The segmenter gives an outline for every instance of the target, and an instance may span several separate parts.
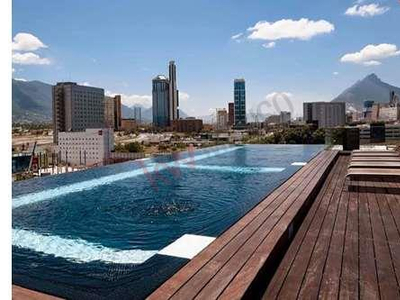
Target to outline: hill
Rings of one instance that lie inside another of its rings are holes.
[[[338,96],[331,101],[336,102],[345,102],[349,105],[359,110],[361,110],[363,106],[363,102],[366,100],[372,100],[379,103],[389,103],[389,98],[390,92],[393,91],[400,96],[400,88],[389,84],[382,81],[376,74],[372,73],[364,78],[365,79],[360,80],[344,91]]]

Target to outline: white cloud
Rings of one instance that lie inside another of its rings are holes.
[[[132,95],[127,94],[115,93],[109,91],[105,91],[105,95],[110,96],[121,95],[121,103],[129,107],[131,107],[137,105],[139,105],[145,107],[150,107],[152,104],[152,96],[148,95],[142,95],[130,94]]]
[[[283,19],[272,23],[265,21],[260,21],[254,26],[247,29],[252,33],[247,37],[250,39],[274,40],[285,39],[293,39],[308,40],[317,35],[329,33],[334,31],[334,25],[329,22],[325,20],[321,20],[315,21],[304,18],[297,20],[287,19]]]
[[[189,101],[190,95],[184,92],[179,91],[179,101],[183,101],[186,102],[188,99]]]
[[[382,64],[379,60],[400,55],[400,50],[398,50],[396,45],[392,44],[385,44],[373,45],[371,44],[366,46],[358,52],[350,53],[343,55],[340,60],[342,62],[347,62],[365,65],[366,66],[374,66]]]
[[[353,6],[348,8],[345,13],[345,15],[354,16],[367,17],[371,17],[377,15],[381,15],[388,11],[391,8],[387,7],[379,6],[379,4],[372,3],[374,4],[363,5],[359,5],[357,4]]]
[[[271,100],[275,98],[280,98],[285,97],[289,98],[293,97],[293,94],[289,92],[274,92],[267,94],[265,97],[266,100]]]
[[[88,82],[87,81],[79,83],[79,85],[86,86],[93,86]]]
[[[338,74],[339,76],[339,72],[335,71],[334,73],[333,71],[333,75],[337,76]]]
[[[262,45],[263,47],[268,49],[273,48],[277,45],[276,44],[275,42],[270,42]]]
[[[26,82],[27,81],[29,81],[23,78],[13,78],[14,80]]]
[[[50,64],[50,60],[46,58],[42,58],[38,55],[32,52],[28,52],[26,53],[13,53],[12,56],[12,61],[14,64],[29,65],[46,65]]]
[[[237,34],[232,36],[231,39],[235,40],[239,38],[243,35],[243,33],[239,33]]]
[[[33,35],[29,33],[19,33],[14,36],[12,44],[12,50],[21,51],[33,51],[42,48],[47,48],[47,47],[40,39]]]

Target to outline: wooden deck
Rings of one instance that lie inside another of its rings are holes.
[[[38,292],[28,289],[15,285],[13,285],[12,288],[12,299],[16,300],[61,300],[61,298],[60,298],[42,293]]]
[[[370,182],[361,181],[354,189],[348,189],[349,180],[345,178],[349,156],[340,156],[307,215],[267,288],[263,299],[314,299],[318,298],[327,299],[400,299],[400,195],[390,193],[389,187],[400,188],[400,183],[378,181]]]
[[[231,299],[261,297],[259,284],[266,286],[265,276],[273,276],[271,271],[284,253],[312,202],[326,178],[338,155],[338,151],[323,151],[262,201],[258,205],[201,252],[179,271],[156,290],[148,299]]]

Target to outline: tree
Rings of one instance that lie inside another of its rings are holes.
[[[132,153],[136,153],[143,152],[143,147],[140,143],[136,142],[131,142],[133,143],[129,143],[125,145],[125,149],[129,152]]]

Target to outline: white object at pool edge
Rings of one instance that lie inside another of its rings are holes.
[[[303,166],[307,164],[307,162],[294,162],[290,165],[295,166]]]
[[[195,256],[211,243],[211,242],[215,240],[215,237],[201,236],[202,235],[185,234],[178,239],[161,250],[158,254],[172,256],[182,258],[191,259]]]

